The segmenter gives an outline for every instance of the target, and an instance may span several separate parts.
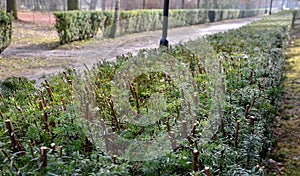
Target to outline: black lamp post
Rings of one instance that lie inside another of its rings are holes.
[[[272,13],[273,0],[270,1],[270,6],[269,15],[273,14]]]
[[[168,47],[167,33],[168,27],[168,18],[169,4],[169,0],[164,0],[164,4],[163,19],[163,26],[162,37],[160,41],[160,46],[164,46]]]

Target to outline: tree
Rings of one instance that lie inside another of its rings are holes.
[[[204,7],[207,8],[209,7],[209,1],[208,0],[204,0]]]
[[[146,9],[146,0],[143,0],[143,9]]]
[[[102,6],[101,4],[102,10],[104,10],[106,9],[106,0],[102,0]]]
[[[223,9],[234,9],[238,8],[238,3],[239,5],[240,0],[228,0],[226,1],[222,1],[222,2],[221,4],[219,0],[218,3],[218,8]]]
[[[87,1],[89,0],[84,0],[87,5],[88,3],[89,9],[90,10],[96,10],[97,4],[97,0],[91,0]]]
[[[79,5],[78,0],[67,0],[67,9],[70,10],[79,10]]]
[[[114,18],[112,26],[111,32],[109,37],[114,38],[115,38],[117,30],[117,25],[119,16],[119,12],[120,0],[115,0],[115,7]]]
[[[197,0],[197,8],[200,8],[200,0]]]
[[[241,0],[240,3],[241,6],[244,10],[244,8],[247,9],[248,7],[248,0]]]
[[[91,0],[90,4],[89,5],[89,10],[96,10],[97,4],[97,0]]]
[[[185,0],[182,0],[181,3],[181,8],[184,9],[185,4]]]
[[[270,6],[269,15],[273,14],[272,13],[272,10],[273,0],[270,1]]]
[[[214,9],[218,9],[218,4],[217,0],[213,0],[213,7]]]
[[[49,4],[46,5],[45,1],[41,0],[35,0],[33,6],[34,4],[34,10],[37,11],[42,11],[48,9],[48,10],[52,7],[48,7],[51,5]],[[52,6],[54,3],[51,3]]]
[[[6,12],[8,13],[12,13],[13,17],[16,19],[18,19],[17,11],[17,7],[16,0],[6,0],[6,4],[7,4],[6,8]]]

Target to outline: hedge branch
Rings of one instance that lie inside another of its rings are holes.
[[[51,150],[51,154],[54,154],[55,152],[56,147],[55,143],[51,143],[50,146]]]
[[[176,148],[176,144],[177,146],[176,142],[175,133],[174,131],[170,131],[169,134],[172,145],[172,149],[175,150]]]
[[[51,101],[53,101],[53,93],[51,88],[47,86],[46,85],[46,89],[47,91]]]
[[[240,122],[238,120],[236,123],[236,129],[234,141],[234,147],[237,148],[238,146],[238,138],[240,126]]]
[[[182,122],[182,136],[183,138],[187,138],[187,123],[184,119]]]
[[[40,170],[41,170],[47,167],[47,147],[44,147],[44,146],[40,148],[40,153],[41,163]]]
[[[251,105],[247,104],[245,110],[245,118],[248,118],[250,106]]]
[[[51,101],[55,100],[54,99],[53,94],[53,90],[52,90],[50,85],[48,81],[46,79],[45,81],[46,85],[46,89]]]
[[[33,146],[31,140],[29,140],[27,141],[30,148],[30,153],[31,151],[32,158],[36,158],[35,157]]]
[[[199,152],[196,148],[194,151],[193,149],[193,171],[196,171],[194,172],[198,171],[198,160]]]
[[[210,168],[209,167],[205,167],[205,173],[207,176],[211,176]]]
[[[4,117],[2,111],[0,109],[0,115],[1,119],[5,120],[4,119]]]
[[[117,155],[113,155],[112,158],[112,160],[113,164],[117,164]]]
[[[5,156],[12,164],[13,168],[19,173],[19,170],[15,164],[14,162],[13,164],[11,157],[9,155],[5,150],[1,150],[2,152]],[[20,173],[19,175],[21,175]]]
[[[109,103],[110,105],[112,118],[114,118],[112,120],[114,125],[117,130],[121,129],[119,127],[119,123],[117,117],[117,115],[114,108],[114,103],[112,99],[110,99]]]
[[[22,151],[24,151],[24,150],[20,143],[17,139],[15,135],[11,121],[8,119],[9,120],[5,120],[6,127],[8,131],[8,135],[9,134],[12,145],[13,151],[14,153]]]
[[[1,91],[0,92],[0,97],[3,101],[4,99],[4,97]]]

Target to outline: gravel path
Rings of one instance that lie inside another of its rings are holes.
[[[13,41],[11,46],[4,51],[0,56],[0,81],[10,76],[25,76],[31,79],[37,79],[45,75],[54,74],[62,70],[66,67],[82,68],[84,64],[89,66],[95,63],[99,60],[105,59],[113,61],[116,56],[137,51],[144,48],[157,48],[158,46],[161,35],[161,31],[155,31],[132,34],[121,36],[114,39],[105,39],[99,36],[83,44],[78,41],[77,44],[70,44],[66,47],[57,46],[58,40],[54,27],[44,27],[41,25],[37,26],[35,24],[16,22],[14,23],[15,28]],[[168,38],[170,44],[173,45],[188,41],[189,40],[194,40],[202,36],[216,33],[238,28],[245,25],[262,18],[262,16],[255,17],[240,19],[229,20],[186,27],[169,29]],[[9,67],[1,68],[2,63],[13,59],[16,65],[11,70]],[[26,67],[23,63],[24,60],[31,60],[30,64]],[[19,69],[20,65],[26,68],[23,69]],[[34,38],[36,40],[30,40]]]

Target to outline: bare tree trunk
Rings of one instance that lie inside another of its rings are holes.
[[[251,9],[252,4],[250,4],[252,3],[248,0],[246,2],[245,8],[247,9]]]
[[[197,7],[199,10],[200,6],[200,0],[197,0]]]
[[[78,0],[67,0],[67,10],[79,10],[79,5]]]
[[[217,0],[213,0],[213,7],[214,9],[218,9],[218,4]]]
[[[106,8],[106,0],[102,0],[102,10],[105,10]]]
[[[146,9],[146,0],[143,0],[143,9]]]
[[[110,38],[115,38],[117,30],[117,25],[119,16],[119,12],[120,0],[115,0],[115,8],[114,19],[111,32],[110,34]]]
[[[67,7],[66,2],[66,0],[62,0],[63,8],[64,11],[68,9],[65,7]]]
[[[232,5],[231,6],[232,9],[237,9],[239,5],[239,2],[237,0],[233,0],[231,1],[230,1]]]
[[[207,8],[209,7],[209,1],[208,0],[204,0],[204,7]]]
[[[270,3],[270,8],[269,15],[273,14],[272,13],[273,0],[271,0]]]
[[[6,5],[7,3],[6,9],[7,13],[12,13],[12,14],[15,19],[18,19],[17,11],[17,7],[16,0],[6,0]]]
[[[96,10],[97,4],[97,0],[91,0],[89,6],[89,10]]]
[[[34,3],[34,10],[39,11],[47,10],[51,9],[51,5],[53,8],[53,4],[54,4],[56,3],[52,3],[47,6],[45,3],[45,1],[41,0],[35,0]]]
[[[261,0],[257,1],[259,2],[258,5],[259,10],[261,7]]]
[[[185,0],[182,0],[181,3],[181,9],[184,9],[185,4]]]

